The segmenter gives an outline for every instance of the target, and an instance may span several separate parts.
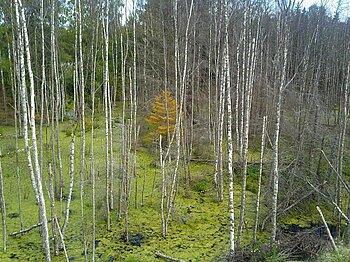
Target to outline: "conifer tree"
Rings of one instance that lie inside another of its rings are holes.
[[[176,102],[172,96],[172,93],[169,91],[163,91],[155,97],[155,101],[151,104],[152,108],[152,112],[146,119],[150,127],[150,131],[147,137],[149,139],[158,138],[160,134],[161,136],[167,138],[167,134],[172,135],[175,126],[176,110]]]

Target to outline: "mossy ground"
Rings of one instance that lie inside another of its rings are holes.
[[[226,254],[229,246],[228,239],[228,211],[226,195],[223,202],[218,202],[213,186],[213,166],[209,164],[197,163],[191,163],[191,181],[189,188],[185,190],[183,172],[180,171],[180,185],[175,208],[169,226],[169,234],[165,239],[161,234],[160,198],[161,192],[161,177],[160,170],[157,166],[158,156],[149,152],[147,148],[139,148],[137,156],[138,169],[138,177],[133,179],[129,214],[131,239],[138,234],[142,236],[139,247],[124,242],[123,237],[125,222],[123,216],[121,221],[117,221],[118,207],[118,167],[115,168],[115,208],[112,212],[112,225],[111,232],[107,232],[106,227],[104,202],[105,196],[104,160],[105,148],[103,128],[97,128],[95,132],[94,145],[97,180],[96,198],[97,216],[96,256],[98,261],[107,261],[112,257],[117,261],[155,261],[155,251],[190,261],[214,261]],[[7,213],[7,232],[11,233],[20,229],[18,203],[14,127],[1,127],[1,146],[4,156],[1,160],[4,178],[5,194]],[[81,213],[80,206],[80,186],[79,175],[80,147],[81,137],[77,135],[75,143],[75,178],[70,218],[65,237],[65,242],[70,259],[80,261],[84,260],[83,254]],[[24,234],[7,238],[7,254],[0,253],[0,261],[8,261],[15,259],[22,261],[42,261],[44,257],[42,251],[39,229],[34,229]],[[25,151],[20,151],[19,156],[19,168],[21,176],[21,196],[24,228],[38,223],[38,208],[35,201],[28,171]],[[84,207],[89,260],[91,256],[92,239],[91,210],[91,185],[88,172],[89,168],[90,131],[86,135],[87,141]],[[60,131],[63,169],[65,185],[63,194],[68,195],[69,167],[69,151],[71,140],[69,136],[71,126],[70,122],[64,122]],[[48,179],[46,169],[51,155],[50,142],[51,130],[44,128],[43,137],[44,151],[44,190],[47,190]],[[61,204],[56,200],[56,212],[62,223],[64,218],[60,214]],[[116,141],[114,153],[117,160],[119,156],[119,141]],[[141,207],[143,180],[145,174],[144,197],[144,202]],[[19,148],[24,149],[23,138],[19,138]],[[53,257],[53,261],[60,261],[64,258],[62,253],[59,257]],[[48,216],[50,216],[49,202],[46,193]],[[235,195],[240,196],[240,190],[237,185]],[[63,215],[66,204],[63,200],[62,209]],[[238,207],[240,199],[236,197],[236,207]],[[168,173],[171,174],[173,168],[169,167]],[[137,178],[138,192],[135,192]],[[248,224],[253,218],[247,217]]]
[[[124,241],[125,222],[124,217],[118,222],[119,148],[120,141],[117,139],[121,124],[115,123],[115,145],[114,154],[116,159],[114,184],[115,192],[115,209],[111,211],[112,224],[110,233],[106,231],[105,208],[105,146],[103,121],[95,123],[99,128],[95,129],[94,144],[96,180],[96,226],[97,230],[96,241],[96,261],[108,261],[112,259],[116,261],[158,261],[155,255],[156,251],[187,261],[216,261],[225,256],[229,248],[229,221],[227,191],[225,186],[225,200],[219,203],[213,186],[213,164],[191,162],[191,182],[186,189],[183,169],[180,170],[179,187],[176,204],[169,226],[169,234],[165,239],[162,235],[160,208],[161,184],[161,175],[156,152],[151,153],[147,148],[139,147],[137,155],[137,178],[133,178],[129,212],[130,234],[131,239],[136,238],[140,245],[133,245]],[[7,233],[19,230],[17,181],[14,131],[14,127],[1,127],[0,146],[4,155],[1,159],[4,179],[6,205],[7,211]],[[79,170],[81,137],[77,135],[75,143],[75,175],[73,197],[69,222],[65,237],[65,242],[69,259],[77,261],[84,261],[82,238],[82,229],[80,203],[80,185]],[[38,227],[24,234],[11,237],[7,236],[7,254],[0,252],[0,261],[44,261],[43,251]],[[28,227],[38,222],[38,208],[35,202],[27,165],[26,153],[22,150],[19,154],[19,168],[21,176],[21,196],[24,227]],[[87,237],[88,255],[88,260],[91,261],[92,233],[92,213],[91,186],[89,172],[89,151],[91,139],[90,130],[86,135],[85,189],[84,200],[85,228]],[[247,245],[251,244],[255,204],[256,183],[258,170],[256,166],[250,166],[247,183],[247,192],[246,225],[243,238],[242,245]],[[63,195],[68,195],[69,169],[69,153],[71,138],[67,135],[72,125],[68,122],[64,122],[60,134],[64,180],[65,185]],[[50,217],[49,204],[46,191],[48,183],[47,164],[52,155],[50,147],[50,129],[43,129],[44,156],[43,179],[48,213]],[[236,174],[235,181],[235,210],[237,227],[240,203],[241,177]],[[62,211],[60,202],[56,200],[56,213],[62,226],[66,201],[62,202]],[[268,232],[259,233],[260,243],[269,240]],[[250,156],[250,161],[258,161],[259,153],[253,152]],[[53,261],[64,261],[62,252],[59,256],[53,257]],[[298,223],[292,215],[286,223]],[[24,148],[23,138],[19,138],[19,148]],[[172,175],[172,167],[168,167],[168,175]],[[144,187],[144,197],[142,206],[142,191]],[[142,184],[145,175],[145,185]],[[58,168],[56,172],[58,177]]]

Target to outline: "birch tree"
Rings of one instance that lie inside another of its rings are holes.
[[[225,0],[224,4],[225,14],[225,50],[224,55],[226,72],[226,77],[227,93],[226,97],[227,109],[227,136],[228,158],[228,166],[229,188],[229,208],[230,220],[229,218],[230,226],[230,250],[231,256],[235,251],[234,235],[235,227],[234,206],[234,202],[233,165],[233,156],[234,150],[233,150],[232,127],[232,115],[231,86],[231,82],[229,48],[229,44],[228,27],[229,23],[228,0]]]
[[[76,30],[79,35],[76,41],[78,42],[79,50],[79,63],[78,60],[78,56],[76,53],[76,63],[78,62],[79,66],[77,65],[79,73],[80,100],[79,106],[80,108],[81,137],[81,146],[80,169],[80,203],[82,226],[82,240],[84,248],[84,255],[87,260],[87,249],[85,228],[84,207],[84,184],[85,176],[84,178],[85,170],[85,149],[86,145],[85,130],[85,82],[84,73],[83,58],[82,35],[82,9],[80,0],[75,0],[75,10],[76,26]]]
[[[75,149],[75,137],[74,133],[72,133],[71,138],[70,157],[70,165],[69,172],[70,176],[69,183],[69,189],[68,196],[67,200],[66,207],[64,222],[62,228],[62,234],[64,237],[65,231],[66,229],[68,224],[70,211],[70,206],[72,198],[73,187],[74,183],[74,173],[75,173],[74,169]]]
[[[0,201],[2,220],[2,229],[3,247],[3,252],[6,253],[7,241],[7,236],[6,217],[6,206],[5,202],[4,185],[3,175],[2,168],[1,159],[2,155],[1,150],[0,148]]]
[[[110,126],[109,109],[110,100],[109,93],[109,72],[108,68],[109,64],[108,62],[109,56],[108,57],[109,48],[108,50],[109,40],[109,26],[108,22],[109,6],[109,1],[107,0],[105,2],[105,7],[103,19],[104,36],[105,42],[105,63],[103,79],[104,94],[105,116],[105,133],[106,153],[105,157],[106,165],[106,202],[107,224],[107,230],[110,231],[110,203],[109,205],[110,198],[109,194],[110,194],[110,159],[109,155],[110,147],[109,130]]]
[[[245,3],[244,16],[243,38],[242,71],[241,96],[241,110],[240,149],[240,156],[242,164],[242,188],[240,212],[240,217],[237,236],[237,247],[239,247],[243,232],[243,228],[245,221],[246,195],[246,190],[248,166],[249,131],[250,127],[250,121],[252,101],[252,95],[255,78],[255,70],[257,61],[257,57],[259,36],[260,25],[258,22],[255,39],[252,35],[253,31],[251,28],[252,26],[250,17],[252,10],[249,1]]]
[[[263,163],[265,144],[266,130],[267,120],[267,116],[263,116],[263,124],[261,138],[260,160],[259,168],[258,185],[258,190],[256,200],[255,219],[254,225],[253,238],[254,243],[256,243],[257,239],[257,233],[259,218],[260,203],[261,191],[261,186],[263,170]]]
[[[27,100],[24,61],[24,51],[25,49],[26,56],[29,79],[30,103],[30,110],[29,117],[32,134],[31,138],[32,142],[34,161],[34,172],[35,176],[34,178],[36,190],[34,188],[39,207],[40,218],[42,223],[42,234],[43,244],[47,261],[51,261],[49,240],[45,201],[43,193],[41,172],[38,157],[38,152],[36,135],[35,116],[35,104],[34,85],[34,81],[31,63],[31,56],[29,48],[29,41],[26,23],[26,19],[21,1],[15,0],[15,6],[17,25],[17,35],[19,43],[19,47],[21,75],[21,86],[22,106],[23,111],[27,111],[26,106]],[[26,130],[25,140],[27,140],[26,144],[29,166],[31,165],[31,160],[30,151],[28,143],[28,131]],[[26,121],[27,114],[24,112],[23,123],[27,125]],[[23,40],[21,29],[23,29],[24,42]]]
[[[182,77],[180,81],[180,100],[179,109],[176,116],[175,132],[176,142],[176,155],[175,162],[174,173],[171,180],[170,191],[167,200],[167,212],[165,220],[166,229],[165,232],[167,236],[167,227],[171,213],[175,203],[175,196],[176,184],[178,173],[178,171],[180,156],[181,128],[182,118],[182,113],[184,102],[185,84],[187,69],[188,44],[188,32],[191,18],[192,14],[193,4],[193,0],[192,0],[190,6],[185,34],[184,61]],[[175,28],[177,28],[177,12],[178,0],[175,0],[175,15],[174,13],[175,21]],[[176,39],[177,35],[175,35],[175,52],[178,54],[179,51]],[[177,67],[178,60],[175,59],[176,67]]]
[[[95,175],[94,154],[94,130],[95,108],[95,94],[96,74],[97,52],[98,51],[97,47],[99,31],[99,23],[97,22],[96,28],[93,32],[92,40],[91,45],[91,83],[90,81],[91,87],[91,99],[92,97],[91,106],[91,125],[92,123],[91,132],[90,155],[90,171],[92,187],[92,233],[92,261],[95,261],[95,250],[96,228],[96,179]]]
[[[277,203],[278,199],[279,179],[279,148],[280,128],[281,120],[282,102],[283,92],[288,84],[286,80],[287,74],[287,66],[288,44],[289,30],[286,23],[286,18],[290,9],[294,2],[292,1],[284,2],[286,1],[278,2],[280,8],[279,13],[277,29],[278,45],[276,66],[275,97],[275,119],[274,136],[272,148],[272,154],[273,156],[271,172],[272,174],[272,202],[271,233],[271,244],[274,245],[276,240],[277,224],[277,216],[278,208]]]

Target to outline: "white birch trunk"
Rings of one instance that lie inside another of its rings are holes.
[[[6,219],[6,209],[4,191],[4,183],[2,171],[1,158],[0,160],[0,202],[2,218],[2,229],[3,247],[3,252],[6,253],[7,239]],[[0,157],[2,156],[1,149],[0,150]]]
[[[162,178],[162,187],[161,204],[160,202],[161,207],[161,211],[162,227],[162,233],[163,237],[165,237],[167,232],[166,231],[167,227],[165,221],[165,215],[164,204],[166,197],[166,180],[165,169],[164,164],[165,166],[165,161],[163,161],[162,141],[162,137],[160,134],[159,143],[160,162],[160,163]]]
[[[282,97],[286,82],[287,64],[287,56],[288,52],[287,43],[288,32],[286,32],[287,28],[286,28],[284,19],[280,13],[278,29],[277,30],[278,37],[282,38],[281,46],[279,49],[280,54],[278,54],[279,58],[279,63],[283,63],[282,68],[276,70],[281,70],[281,74],[278,85],[276,89],[276,106],[275,111],[276,115],[275,124],[275,128],[273,145],[272,150],[273,148],[272,174],[273,185],[272,204],[271,233],[271,244],[274,245],[276,240],[277,222],[277,208],[278,198],[279,176],[279,170],[278,172],[279,164],[279,147],[280,125],[281,119],[282,101]],[[283,23],[284,30],[281,29],[282,23]]]
[[[226,98],[227,106],[227,135],[228,157],[228,167],[229,189],[229,210],[230,220],[229,218],[230,226],[230,253],[233,254],[235,253],[234,232],[235,228],[234,227],[235,223],[234,212],[234,186],[233,181],[234,183],[233,168],[233,154],[234,156],[232,133],[232,112],[231,89],[230,68],[229,49],[229,45],[228,26],[229,22],[228,11],[228,0],[225,0],[225,52],[226,76],[227,94]]]
[[[122,68],[121,66],[122,90],[122,116],[121,137],[121,167],[122,179],[120,187],[119,209],[118,217],[119,219],[121,218],[123,203],[123,199],[125,205],[125,195],[126,193],[124,189],[125,187],[127,173],[126,175],[126,149],[125,122],[125,109],[126,105],[125,84],[125,73],[126,67],[125,69],[128,50],[124,53],[123,42],[123,33],[121,33],[120,38],[121,38],[120,42],[121,52]]]
[[[44,94],[46,94],[46,76],[45,55],[45,45],[44,24],[44,0],[41,0],[40,14],[41,20],[41,46],[42,58],[41,56],[42,61],[41,70],[42,68],[41,94],[41,98],[40,96],[41,101],[40,114],[40,129],[39,133],[40,137],[40,170],[42,174],[43,164],[43,140],[42,142],[43,134],[43,130],[44,110]]]
[[[135,53],[137,52],[136,45],[136,7],[135,0],[133,0],[133,11],[134,15],[133,22],[133,83],[133,87],[132,85],[133,91],[133,96],[129,98],[132,99],[132,109],[133,109],[131,113],[132,115],[133,139],[133,153],[132,166],[133,178],[137,179],[137,175],[136,165],[137,157],[136,153],[137,143],[137,75],[136,58],[137,54]],[[137,201],[135,201],[135,205],[137,208]],[[137,193],[137,188],[136,190],[136,195]],[[137,184],[137,180],[136,181],[136,186]]]
[[[90,172],[92,184],[92,240],[91,244],[92,248],[92,261],[95,262],[95,251],[96,245],[95,241],[96,237],[96,184],[94,164],[94,126],[95,104],[95,82],[96,74],[97,52],[97,48],[96,48],[98,40],[98,31],[99,27],[97,23],[96,32],[94,32],[91,50],[92,63],[91,84],[91,96],[92,100],[91,105],[92,109],[91,114],[91,121],[92,125],[91,129],[91,133],[90,156]],[[97,43],[94,45],[94,41]]]
[[[24,33],[26,54],[28,71],[29,77],[30,89],[30,122],[32,134],[32,143],[34,160],[34,164],[37,186],[37,190],[39,203],[39,207],[42,224],[42,232],[43,244],[46,256],[46,262],[51,261],[49,240],[45,201],[42,186],[42,179],[40,171],[40,167],[38,155],[37,141],[36,137],[35,114],[35,104],[34,83],[34,79],[31,64],[31,57],[29,47],[29,39],[26,24],[26,20],[23,7],[20,0],[19,1],[15,0],[16,12],[16,16],[19,16],[18,11],[18,2],[21,9],[21,15],[22,25]],[[19,49],[23,50],[23,41],[20,41],[21,48]],[[22,63],[24,62],[23,51],[22,52]],[[22,88],[25,88],[25,83],[22,83]],[[22,76],[22,80],[26,77]]]
[[[211,69],[212,43],[212,23],[210,23],[209,34],[209,41],[208,60],[208,129],[209,147],[209,151],[211,148],[212,140],[211,117],[211,93],[212,93],[211,88],[212,90],[211,83],[211,77],[212,79]]]
[[[174,205],[175,199],[174,194],[175,196],[175,188],[177,179],[178,171],[180,156],[180,151],[181,131],[182,113],[184,101],[185,85],[186,76],[187,70],[188,46],[188,36],[189,26],[192,14],[193,4],[193,0],[191,2],[187,23],[185,35],[185,48],[184,52],[185,56],[183,70],[182,79],[180,83],[181,88],[180,93],[180,103],[175,126],[176,140],[176,156],[174,172],[171,183],[171,187],[168,198],[167,204],[166,225],[166,235],[167,233],[167,227],[172,209]],[[175,19],[177,22],[177,8],[178,0],[175,0]],[[177,49],[175,52],[179,51]],[[177,23],[174,25],[177,26]]]
[[[263,119],[263,123],[261,139],[260,161],[259,168],[258,185],[258,189],[256,202],[255,219],[254,227],[253,238],[254,243],[256,243],[257,239],[257,233],[259,217],[260,202],[261,188],[261,184],[263,169],[263,161],[265,145],[266,130],[267,120],[267,116],[264,116]]]
[[[217,142],[218,150],[218,154],[217,158],[218,164],[217,172],[218,192],[218,198],[220,202],[223,201],[223,147],[223,139],[224,125],[223,127],[224,121],[224,117],[225,113],[224,108],[225,104],[225,100],[227,73],[227,66],[226,61],[227,51],[225,46],[224,53],[222,59],[221,80],[220,78],[221,83],[220,88],[219,103],[219,107],[218,130],[218,138]]]
[[[109,51],[108,45],[109,45],[109,23],[108,19],[109,7],[109,2],[110,1],[106,0],[105,5],[105,11],[103,21],[105,45],[105,61],[103,81],[104,93],[105,117],[105,133],[106,153],[105,157],[106,165],[106,204],[107,226],[107,230],[110,231],[110,207],[109,203],[110,199],[109,193],[110,195],[110,160],[109,153],[110,147],[109,130],[110,126],[109,115],[109,106],[110,102],[109,95],[109,71],[108,69],[109,65],[108,61],[109,57],[108,53]]]
[[[62,227],[62,235],[64,236],[66,228],[67,228],[69,218],[71,199],[72,201],[72,196],[74,181],[74,169],[75,149],[75,136],[73,132],[71,136],[72,137],[71,141],[70,154],[70,164],[69,175],[70,173],[69,191],[66,206],[65,216],[64,223]]]
[[[343,126],[341,144],[339,155],[339,163],[338,172],[341,177],[342,175],[343,169],[342,165],[343,165],[344,152],[345,146],[345,141],[347,130],[348,121],[349,115],[349,105],[350,85],[350,63],[349,61],[347,68],[347,74],[345,82],[344,98],[343,113]],[[350,225],[348,222],[347,229],[347,235],[346,242],[349,243],[350,241]],[[350,214],[350,195],[349,193],[348,212],[348,217]]]
[[[238,228],[237,239],[237,247],[239,247],[241,239],[243,233],[243,229],[245,221],[245,213],[246,191],[246,183],[248,167],[247,163],[248,161],[249,136],[250,120],[251,107],[252,97],[252,93],[254,82],[254,75],[256,64],[256,51],[257,53],[256,44],[257,40],[251,38],[251,31],[248,32],[244,31],[243,44],[243,67],[242,65],[243,72],[242,77],[243,75],[242,84],[243,86],[241,96],[242,101],[241,116],[241,136],[241,146],[240,153],[242,164],[242,192],[241,196],[240,219]],[[247,12],[250,12],[250,7],[246,6],[245,15],[245,21],[244,23],[247,27]],[[247,54],[246,53],[246,42],[250,41]],[[245,60],[247,56],[247,62]],[[258,39],[258,32],[257,37]]]
[[[78,33],[79,33],[78,37],[79,53],[79,60],[80,94],[81,126],[81,148],[80,171],[80,207],[81,211],[82,231],[82,240],[84,248],[84,256],[87,261],[87,248],[85,228],[84,207],[84,183],[85,177],[84,179],[85,169],[85,149],[86,145],[85,132],[85,85],[83,59],[82,34],[82,14],[81,1],[77,0],[76,4],[76,12],[79,11],[76,15]],[[76,61],[78,60],[76,57]]]
[[[11,67],[11,78],[13,98],[14,107],[14,111],[15,133],[15,139],[16,161],[16,169],[17,183],[18,207],[20,224],[20,228],[23,229],[23,221],[22,208],[21,187],[21,179],[19,161],[19,156],[18,152],[19,148],[18,137],[19,132],[18,125],[18,118],[19,110],[17,101],[18,93],[18,89],[17,85],[16,76],[15,75],[19,73],[19,70],[17,70],[18,66],[18,62],[15,49],[13,46],[13,66]],[[8,53],[9,61],[11,61],[11,54],[10,47],[8,47]],[[18,72],[14,74],[13,75],[12,70],[16,71]],[[14,31],[13,33],[13,39],[14,37]]]
[[[34,172],[29,142],[28,125],[27,96],[27,91],[25,75],[26,75],[25,69],[24,52],[24,46],[20,20],[20,15],[18,9],[18,1],[15,2],[16,13],[17,33],[18,41],[17,46],[19,55],[18,59],[19,63],[19,67],[17,68],[18,72],[17,73],[19,81],[20,89],[19,98],[20,96],[22,110],[23,120],[23,128],[24,144],[26,149],[28,165],[29,170],[32,184],[37,203],[39,203],[39,198],[37,182]]]
[[[57,256],[59,251],[58,246],[58,233],[57,226],[55,222],[56,213],[55,202],[54,190],[53,181],[53,177],[51,163],[49,163],[48,168],[49,184],[48,193],[51,209],[51,217],[53,241],[53,251],[55,256]]]

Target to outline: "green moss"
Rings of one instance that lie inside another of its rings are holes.
[[[291,224],[297,225],[302,228],[308,228],[312,227],[317,224],[321,223],[321,219],[319,214],[316,209],[317,203],[313,202],[307,204],[304,208],[298,211],[291,212],[281,218],[281,224],[288,225],[293,225]],[[330,210],[333,208],[329,206],[324,203],[319,205],[320,206],[324,215],[326,219],[328,224],[336,223],[333,219],[333,214]]]
[[[96,183],[96,224],[98,245],[96,249],[97,261],[107,261],[112,257],[117,261],[157,261],[155,255],[156,251],[187,261],[216,261],[227,254],[229,246],[229,221],[227,204],[228,200],[227,185],[225,184],[223,203],[218,202],[216,193],[213,187],[214,165],[209,163],[190,163],[190,170],[191,180],[189,188],[185,188],[183,169],[179,168],[179,190],[176,197],[176,204],[169,222],[169,234],[165,239],[162,235],[160,208],[161,184],[161,175],[159,165],[159,152],[151,152],[148,148],[139,147],[137,154],[137,177],[132,178],[132,183],[129,213],[129,230],[132,237],[138,234],[143,236],[140,246],[134,246],[124,241],[125,223],[124,215],[118,222],[118,187],[120,173],[117,160],[114,172],[115,208],[111,213],[111,232],[106,232],[105,191],[105,141],[103,128],[95,129],[94,143]],[[79,261],[83,261],[82,227],[81,218],[79,173],[81,138],[76,136],[75,175],[73,193],[75,197],[71,204],[71,212],[68,226],[65,236],[65,241],[69,258]],[[21,235],[8,238],[8,254],[0,253],[0,261],[8,261],[13,257],[20,261],[43,261],[44,257],[41,245],[41,240],[38,228]],[[35,201],[27,166],[26,154],[23,150],[19,155],[19,165],[21,174],[22,200],[24,227],[28,227],[37,222],[38,208]],[[16,187],[17,181],[16,175],[15,154],[1,158],[4,172],[5,194],[8,214],[14,214],[18,214],[18,199]],[[254,222],[256,185],[258,176],[258,166],[249,166],[247,181],[247,199],[245,231],[242,241],[242,245],[249,245],[251,241]],[[89,253],[87,258],[91,261],[92,203],[88,156],[86,160],[84,207],[86,233]],[[69,153],[71,138],[66,136],[65,132],[61,132],[60,136],[64,182],[63,194],[68,195],[69,167]],[[52,156],[50,145],[51,129],[44,129],[44,152],[43,181],[47,184],[48,179],[47,168]],[[240,179],[235,178],[234,199],[236,218],[239,214],[241,188]],[[307,217],[299,218],[295,214],[285,218],[285,223],[307,224],[316,221],[317,212],[308,222]],[[20,230],[19,218],[15,215],[7,218],[8,233]],[[14,136],[2,136],[1,145],[9,145],[9,149],[13,150]],[[259,232],[258,238],[261,243],[269,239],[269,232]],[[166,176],[173,176],[174,166],[169,164],[166,168]],[[118,161],[120,151],[119,143],[115,143],[115,157]],[[2,127],[4,134],[14,134],[13,128]],[[90,149],[91,137],[87,133],[86,140],[86,148]],[[53,257],[53,261],[61,261],[65,258],[61,254],[57,257]],[[56,213],[60,213],[60,203],[56,200]],[[116,127],[114,136],[118,137],[120,129]],[[261,205],[262,213],[268,212],[266,207]],[[20,148],[24,147],[23,140],[19,140]],[[224,179],[227,184],[227,174],[224,171]],[[257,154],[253,153],[252,158],[255,162]],[[143,204],[141,207],[143,187],[144,189]],[[63,201],[62,208],[64,209],[67,202]],[[85,150],[87,157],[90,150]],[[61,226],[64,221],[61,215]],[[45,193],[46,203],[49,202]],[[63,124],[69,126],[69,121]],[[145,174],[145,184],[142,183]],[[55,172],[58,176],[58,167]],[[136,179],[138,187],[136,192]],[[325,215],[331,215],[325,211]]]

